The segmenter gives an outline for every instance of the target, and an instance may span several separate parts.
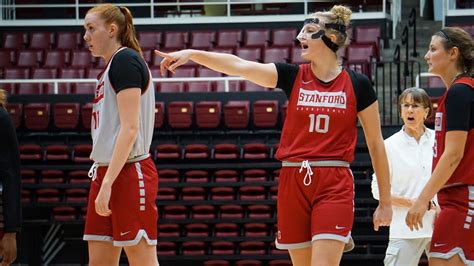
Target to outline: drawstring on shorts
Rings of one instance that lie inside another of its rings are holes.
[[[309,160],[304,160],[301,164],[301,166],[299,170],[299,174],[300,173],[306,168],[306,173],[303,182],[305,186],[309,186],[311,184],[312,180],[313,170],[312,172],[311,166],[309,162]],[[307,181],[308,179],[308,183]]]
[[[99,167],[99,163],[95,162],[94,162],[88,172],[88,177],[92,179],[93,182],[96,179],[97,175],[97,168]]]

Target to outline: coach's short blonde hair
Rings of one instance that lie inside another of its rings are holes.
[[[1,107],[5,107],[7,99],[7,92],[5,90],[1,89],[0,90],[0,105]]]

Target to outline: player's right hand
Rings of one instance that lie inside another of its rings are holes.
[[[169,53],[165,53],[158,50],[154,50],[155,54],[159,56],[163,57],[163,59],[160,64],[160,72],[163,77],[165,76],[165,70],[167,70],[173,73],[174,74],[176,68],[188,62],[189,59],[191,55],[191,51],[189,50],[182,50],[174,52]]]
[[[382,226],[390,226],[392,218],[393,211],[391,205],[385,206],[383,206],[379,204],[374,213],[373,216],[374,230],[378,232],[379,227]]]

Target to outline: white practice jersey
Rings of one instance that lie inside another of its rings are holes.
[[[95,93],[91,123],[91,132],[93,143],[93,148],[90,157],[94,162],[101,164],[107,164],[110,162],[120,128],[120,122],[117,101],[117,94],[113,87],[109,78],[109,72],[114,56],[127,47],[123,47],[116,52],[110,60],[106,68],[100,77],[98,83]],[[127,159],[132,160],[137,157],[148,154],[152,140],[154,127],[155,94],[151,74],[148,68],[149,80],[146,90],[142,90],[139,118],[139,129],[137,138]]]

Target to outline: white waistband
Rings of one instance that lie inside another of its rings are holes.
[[[97,173],[97,168],[101,166],[108,166],[109,164],[110,163],[106,163],[94,162],[88,172],[88,176],[93,180],[95,180]],[[150,154],[143,154],[145,155],[140,155],[133,158],[127,160],[126,163],[132,163],[140,161],[146,159],[150,157]]]
[[[350,167],[349,163],[345,161],[335,160],[330,160],[312,161],[308,161],[306,160],[302,162],[296,162],[282,161],[282,167],[301,167],[305,161],[306,162],[312,167]]]

